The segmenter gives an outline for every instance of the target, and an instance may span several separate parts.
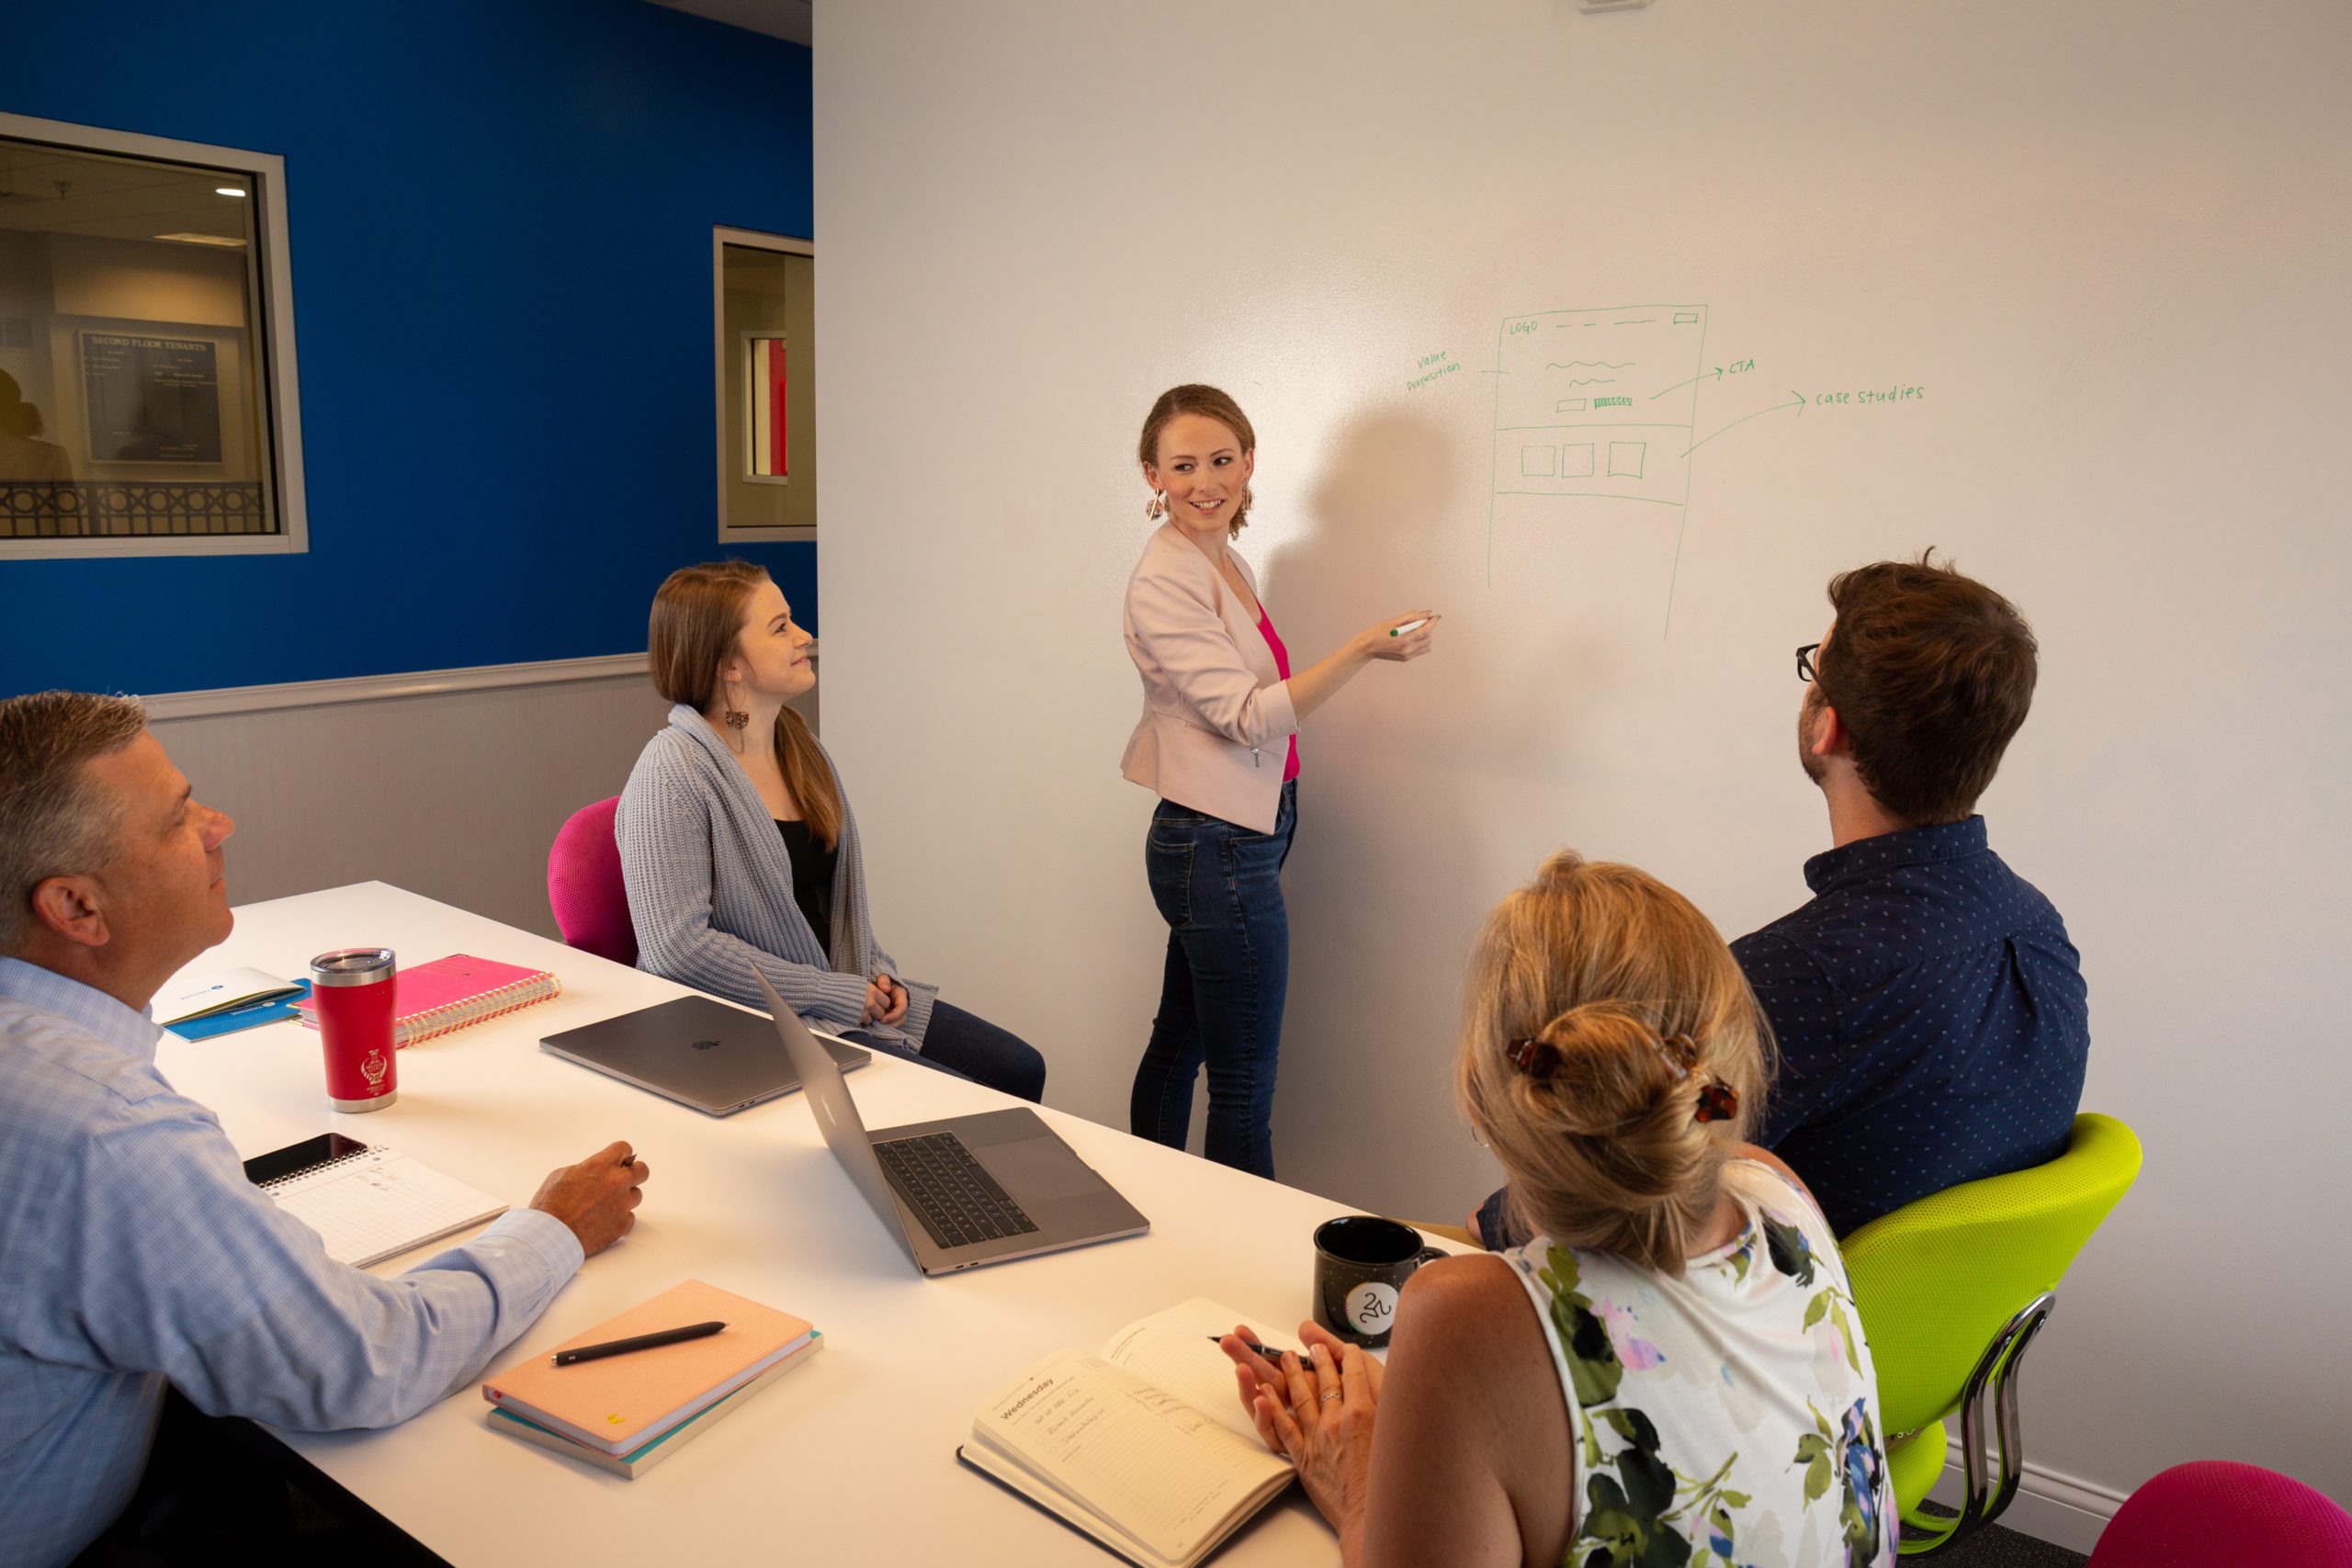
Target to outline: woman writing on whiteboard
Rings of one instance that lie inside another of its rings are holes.
[[[678,570],[658,591],[649,626],[649,659],[656,689],[673,704],[667,726],[649,740],[620,798],[615,826],[642,969],[750,1006],[763,1005],[752,970],[756,964],[788,1003],[812,1023],[891,1054],[915,1057],[1035,1102],[1041,1098],[1046,1069],[1038,1051],[1012,1033],[938,998],[934,987],[903,978],[871,929],[858,828],[830,756],[789,701],[814,686],[813,641],[765,570],[746,561],[729,561]]]
[[[1205,1061],[1209,1098],[1205,1154],[1210,1159],[1272,1178],[1271,1111],[1286,986],[1289,929],[1279,878],[1296,825],[1299,726],[1372,660],[1410,661],[1430,649],[1432,615],[1422,610],[1374,625],[1296,675],[1245,561],[1233,548],[1250,507],[1255,432],[1233,399],[1214,387],[1184,384],[1161,394],[1146,417],[1137,451],[1155,528],[1126,588],[1125,641],[1143,683],[1144,711],[1123,758],[1123,775],[1160,795],[1147,835],[1147,867],[1154,901],[1170,928],[1160,1002],[1131,1094],[1131,1131],[1172,1147],[1184,1145],[1194,1078]]]

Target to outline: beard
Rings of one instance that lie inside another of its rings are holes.
[[[1827,771],[1826,761],[1813,752],[1810,741],[1816,720],[1826,703],[1818,682],[1808,685],[1801,705],[1797,735],[1800,764],[1808,779],[1817,786],[1821,785]]]

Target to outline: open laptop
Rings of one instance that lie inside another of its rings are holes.
[[[922,1273],[931,1276],[1146,1233],[1150,1224],[1029,1109],[1014,1108],[868,1132],[832,1057],[764,978],[756,976],[826,1143],[888,1229],[899,1235]]]
[[[715,1116],[724,1116],[799,1088],[801,1078],[769,1022],[759,1015],[698,996],[684,998],[542,1038],[541,1049]],[[835,1074],[866,1065],[871,1054],[845,1043],[828,1040],[820,1054],[837,1065]]]

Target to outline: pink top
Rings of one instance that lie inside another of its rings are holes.
[[[1292,671],[1286,649],[1261,603],[1261,615],[1257,626],[1270,647],[1280,678],[1283,681],[1289,681]],[[1285,784],[1299,777],[1300,766],[1296,736],[1295,732],[1289,739],[1286,766],[1283,777]]]

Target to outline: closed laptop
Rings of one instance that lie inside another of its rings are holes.
[[[799,1077],[772,1022],[762,1015],[695,995],[544,1037],[541,1049],[715,1116],[727,1115],[801,1087]],[[865,1066],[870,1053],[835,1039],[818,1037],[841,1071]]]

